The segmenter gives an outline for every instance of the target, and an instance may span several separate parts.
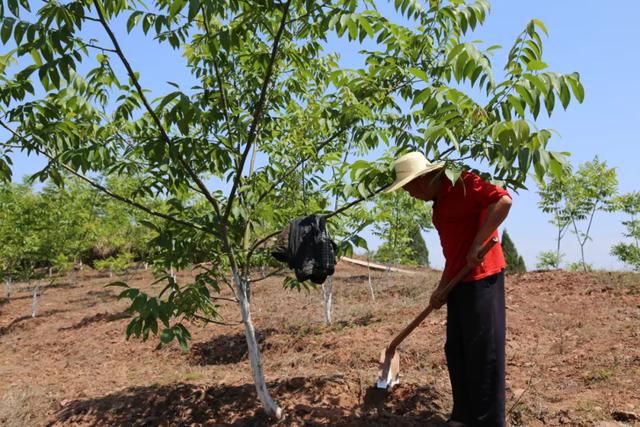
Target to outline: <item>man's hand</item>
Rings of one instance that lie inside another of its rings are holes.
[[[483,259],[480,254],[483,248],[481,244],[473,243],[467,255],[467,264],[473,268],[482,263]]]
[[[429,305],[433,307],[433,309],[437,310],[441,308],[446,302],[447,301],[447,297],[448,296],[444,295],[443,288],[439,286],[433,292],[430,298],[430,300]]]

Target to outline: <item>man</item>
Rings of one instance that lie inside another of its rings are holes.
[[[444,174],[443,164],[432,164],[418,151],[401,156],[394,164],[397,179],[384,191],[389,192],[402,188],[415,198],[426,201],[433,201],[433,223],[439,235],[446,263],[439,285],[432,294],[430,303],[436,310],[447,302],[447,337],[445,349],[453,396],[453,409],[449,422],[449,426],[505,426],[505,332],[504,259],[501,246],[497,244],[481,259],[479,254],[486,241],[498,236],[497,228],[506,218],[511,206],[511,197],[505,190],[489,183],[472,173],[464,172],[454,185]],[[446,284],[466,263],[473,269],[447,296],[442,291]]]

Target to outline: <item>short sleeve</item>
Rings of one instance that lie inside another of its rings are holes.
[[[476,174],[470,173],[465,181],[465,185],[469,194],[476,203],[485,208],[494,203],[504,196],[512,197],[505,189],[485,181]]]

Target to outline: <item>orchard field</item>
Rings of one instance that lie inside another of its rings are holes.
[[[445,311],[437,312],[402,344],[402,384],[388,393],[374,389],[380,350],[426,303],[441,273],[430,269],[429,251],[422,235],[432,229],[432,206],[403,192],[382,193],[398,177],[393,162],[410,152],[421,156],[411,180],[433,166],[440,183],[460,184],[470,172],[523,200],[535,192],[539,199],[514,205],[514,214],[497,220],[508,273],[508,417],[511,425],[631,425],[640,423],[640,201],[635,160],[638,86],[635,50],[638,9],[590,8],[579,2],[519,2],[509,16],[499,14],[516,3],[496,0],[497,20],[489,0],[328,0],[221,0],[66,0],[62,1],[0,0],[0,279],[4,286],[0,307],[0,424],[10,426],[71,425],[102,426],[267,425],[279,419],[283,425],[444,425],[452,401],[443,351]],[[313,250],[326,282],[318,286],[272,257],[273,245],[294,220],[312,215],[318,228]],[[354,254],[415,273],[373,273],[343,261]],[[517,252],[515,242],[526,242],[537,254]],[[613,259],[624,272],[597,272],[602,265],[613,266]],[[560,31],[556,40],[539,12]],[[527,274],[524,255],[538,270]],[[332,277],[333,254],[340,261]]]
[[[251,378],[243,329],[234,305],[222,305],[221,316],[230,326],[188,326],[194,338],[186,353],[176,343],[158,350],[155,341],[124,340],[128,303],[116,299],[120,289],[104,286],[116,278],[88,269],[59,279],[41,296],[39,316],[31,318],[31,294],[25,284],[15,284],[12,298],[0,300],[0,425],[13,426],[47,425],[58,426],[232,425],[247,426],[269,425],[271,421],[260,407]],[[255,286],[252,301],[255,325],[269,390],[285,411],[283,425],[404,426],[444,426],[451,403],[449,382],[443,353],[445,309],[428,318],[401,347],[402,384],[388,393],[374,389],[380,348],[424,306],[439,273],[422,267],[414,274],[371,272],[375,303],[371,299],[366,268],[339,262],[334,280],[334,320],[332,326],[325,326],[320,290],[295,292],[282,288],[282,277],[270,277]],[[605,426],[640,425],[640,277],[633,273],[573,273],[556,270],[507,276],[507,408],[512,425],[530,426],[543,425]],[[153,294],[158,290],[150,273],[141,268],[118,278]],[[189,270],[178,272],[177,282],[186,281],[195,272]]]

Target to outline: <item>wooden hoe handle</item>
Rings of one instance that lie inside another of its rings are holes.
[[[433,306],[430,303],[425,310],[424,310],[406,327],[394,338],[387,348],[386,353],[391,356],[395,351],[397,347],[433,310]],[[469,274],[472,269],[469,265],[465,265],[447,284],[443,290],[444,297],[446,298],[451,291],[463,278]],[[483,258],[488,253],[499,240],[495,237],[494,237],[485,244],[479,254],[479,258]]]

